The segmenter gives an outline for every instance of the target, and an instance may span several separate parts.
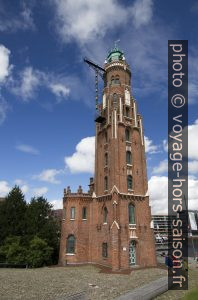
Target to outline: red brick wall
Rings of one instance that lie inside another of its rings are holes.
[[[122,109],[124,112],[126,107],[124,93],[126,87],[130,88],[129,83],[131,74],[125,62],[120,62],[126,66],[125,70],[121,67],[111,67],[106,74],[107,85],[104,89],[109,107],[102,111],[102,115],[106,117],[106,124],[96,124],[96,145],[95,168],[95,176],[94,189],[96,197],[92,197],[87,194],[75,194],[69,193],[65,194],[63,204],[66,211],[66,220],[62,220],[62,226],[59,264],[72,263],[84,263],[91,262],[111,266],[113,270],[129,268],[129,245],[131,241],[128,214],[128,207],[129,203],[133,203],[135,210],[135,227],[134,231],[137,237],[136,242],[136,253],[137,257],[136,264],[140,266],[152,266],[156,265],[155,247],[153,231],[150,227],[151,215],[149,204],[149,199],[146,195],[147,191],[147,180],[144,141],[141,138],[141,128],[140,124],[141,116],[137,113],[137,127],[135,127],[134,107],[134,100],[131,96],[130,115],[130,119],[123,115],[122,122],[118,115],[120,115],[120,100],[117,106],[116,111],[117,117],[116,121],[117,125],[116,129],[117,137],[115,134],[114,117],[108,122],[115,109],[112,98],[113,94],[116,93],[121,97]],[[76,238],[76,244],[75,255],[66,255],[66,240],[69,234],[74,234]],[[133,190],[128,192],[127,181],[127,172],[132,173],[133,181]],[[132,154],[132,166],[127,166],[126,161],[126,153],[127,147],[130,147]],[[110,78],[118,74],[120,78],[120,85],[110,85]],[[102,257],[102,243],[108,243],[108,258]],[[125,127],[130,128],[131,134],[130,142],[125,142]],[[70,220],[70,207],[76,207],[76,215],[75,220]],[[82,207],[87,206],[87,221],[82,221]],[[108,191],[104,191],[104,177],[108,175]],[[108,219],[107,224],[104,224],[104,206],[108,211]],[[108,154],[108,166],[105,167],[104,159],[106,151]],[[107,132],[108,138],[107,144],[105,141],[105,132]],[[144,135],[142,127],[142,137]],[[112,192],[113,186],[116,186]]]

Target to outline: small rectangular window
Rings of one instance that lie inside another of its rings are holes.
[[[88,208],[84,207],[82,209],[82,219],[86,220],[87,218],[87,209]]]
[[[75,219],[75,207],[71,207],[70,212],[70,219]]]
[[[103,243],[102,246],[102,256],[105,258],[109,257],[108,256],[108,247],[107,243]]]

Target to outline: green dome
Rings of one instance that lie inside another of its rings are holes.
[[[125,60],[124,59],[124,53],[118,49],[119,48],[115,46],[113,50],[111,50],[107,57],[107,62],[109,63],[113,61]]]

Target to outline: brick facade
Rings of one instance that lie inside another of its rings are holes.
[[[131,76],[130,67],[126,62],[122,52],[115,48],[109,55],[105,65],[103,97],[100,107],[100,113],[103,118],[102,122],[96,124],[95,177],[90,179],[89,192],[84,194],[80,186],[77,193],[71,193],[70,188],[64,191],[63,206],[64,210],[62,224],[59,264],[63,265],[71,263],[95,263],[110,266],[114,270],[127,269],[131,266],[156,266],[155,245],[153,231],[150,227],[151,217],[149,202],[143,126],[141,115],[137,113],[137,104],[131,93]],[[75,211],[75,216],[71,220],[71,210]],[[129,217],[129,205],[133,206]],[[86,218],[83,219],[83,213],[86,209]]]

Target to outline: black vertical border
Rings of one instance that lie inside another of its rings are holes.
[[[168,43],[168,214],[170,221],[171,227],[168,237],[168,243],[169,247],[168,252],[168,259],[169,263],[168,272],[168,288],[173,290],[177,289],[184,290],[188,289],[188,40],[169,40]]]

